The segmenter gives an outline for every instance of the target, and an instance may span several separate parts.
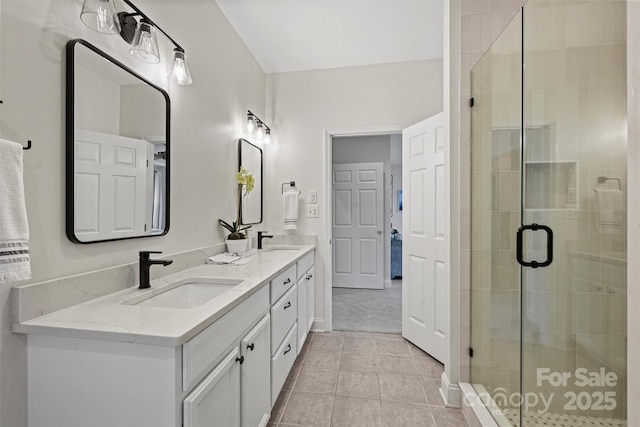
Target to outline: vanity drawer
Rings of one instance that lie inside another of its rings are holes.
[[[275,354],[276,351],[292,326],[296,322],[298,305],[297,296],[297,285],[292,288],[279,300],[275,303],[271,309],[271,355]]]
[[[297,279],[300,280],[308,271],[314,264],[314,257],[315,252],[313,251],[306,255],[301,259],[297,263]]]
[[[288,332],[284,340],[272,358],[271,363],[271,397],[272,405],[274,405],[290,371],[297,357],[297,349],[296,345],[297,337],[297,322],[293,326]]]
[[[264,286],[258,291],[190,340],[182,346],[183,358],[183,390],[188,391],[192,385],[204,377],[222,358],[226,354],[229,347],[237,343],[240,335],[258,322],[263,315],[269,311],[268,286]]]
[[[271,304],[273,304],[280,299],[281,296],[285,294],[296,282],[296,265],[294,264],[288,268],[282,273],[280,274],[271,281]]]

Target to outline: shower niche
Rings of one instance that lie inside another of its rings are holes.
[[[539,162],[529,161],[524,163],[524,180],[526,184],[524,191],[525,209],[536,210],[579,210],[578,201],[578,161],[555,161]]]

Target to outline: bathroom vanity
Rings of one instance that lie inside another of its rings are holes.
[[[130,288],[14,325],[14,331],[28,334],[29,404],[29,426],[63,426],[266,426],[271,410],[313,323],[314,313],[314,286],[313,281],[314,245],[296,247],[276,246],[258,253],[250,263],[242,266],[203,265],[152,281],[150,290]]]

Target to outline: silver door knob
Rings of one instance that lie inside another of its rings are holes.
[[[382,230],[378,230],[377,233],[378,235],[382,235]]]

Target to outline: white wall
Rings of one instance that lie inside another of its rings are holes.
[[[329,237],[325,231],[328,219],[323,215],[327,196],[323,191],[326,163],[323,142],[325,130],[340,133],[349,133],[349,129],[355,130],[396,127],[400,129],[442,111],[443,99],[442,83],[443,73],[442,60],[432,60],[337,69],[273,74],[267,76],[266,108],[267,112],[266,120],[274,130],[274,144],[266,148],[266,224],[270,232],[282,233],[282,215],[279,201],[281,183],[294,179],[305,198],[308,190],[317,189],[322,217],[315,219],[300,218],[299,234],[316,234],[318,238],[318,249],[316,257],[316,309],[317,327],[325,328],[325,293],[328,282],[325,277],[325,257],[329,252]]]
[[[80,129],[112,134],[119,134],[120,124],[120,87],[116,84],[84,67],[77,67],[74,74],[75,82],[75,113],[74,118],[75,128]]]
[[[371,163],[376,162],[383,163],[383,199],[384,205],[383,209],[384,263],[384,271],[383,275],[385,286],[391,287],[390,274],[390,214],[391,204],[389,195],[390,189],[390,176],[391,172],[390,155],[390,135],[372,135],[370,136],[340,137],[333,138],[332,155],[333,153],[333,164],[350,163]]]
[[[160,250],[170,254],[223,242],[223,232],[217,224],[217,218],[234,219],[235,193],[234,177],[237,166],[236,142],[247,108],[262,117],[264,112],[265,75],[213,1],[188,0],[176,1],[137,0],[136,4],[186,49],[195,84],[187,87],[171,86],[172,127],[171,228],[167,236],[88,245],[71,244],[65,236],[64,128],[65,80],[64,46],[68,39],[79,37],[86,39],[162,87],[167,87],[166,77],[170,48],[163,42],[161,48],[163,62],[158,65],[143,64],[129,56],[126,43],[119,37],[102,35],[84,26],[79,19],[82,2],[78,0],[1,0],[0,39],[2,43],[0,71],[0,97],[3,101],[0,128],[0,137],[24,143],[29,139],[33,140],[33,149],[25,153],[25,176],[26,199],[31,235],[30,240],[33,282],[75,274],[136,261],[139,250]],[[18,427],[26,425],[26,337],[10,333],[10,286],[3,286],[0,291],[0,426]]]

